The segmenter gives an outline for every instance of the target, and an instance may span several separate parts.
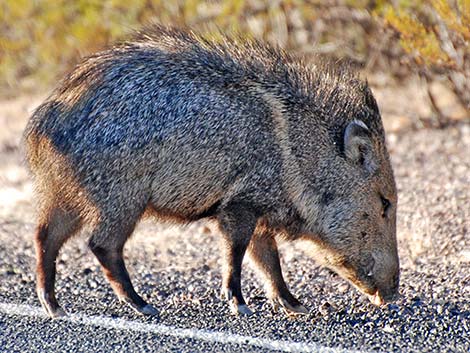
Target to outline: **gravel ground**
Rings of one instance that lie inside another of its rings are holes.
[[[120,318],[147,323],[158,323],[183,328],[197,328],[276,340],[314,343],[323,346],[367,351],[428,352],[469,352],[470,341],[470,124],[461,123],[443,130],[423,130],[391,133],[388,137],[399,193],[398,230],[400,256],[402,265],[401,288],[402,297],[398,302],[379,309],[374,307],[362,296],[336,275],[315,265],[298,244],[283,244],[281,250],[285,275],[292,290],[310,311],[309,315],[293,318],[272,311],[250,266],[244,266],[243,288],[250,305],[257,312],[249,318],[234,317],[219,297],[220,275],[219,236],[213,223],[197,222],[185,227],[180,227],[146,221],[140,224],[136,233],[126,247],[127,264],[137,290],[160,310],[160,318],[143,318],[117,302],[96,261],[86,248],[84,236],[78,237],[66,244],[58,260],[58,298],[67,312]],[[14,102],[0,104],[0,166],[0,299],[1,303],[39,305],[34,293],[34,256],[31,238],[34,226],[34,212],[31,183],[21,161],[18,140],[27,117],[27,110],[36,100],[22,97]],[[65,321],[53,321],[39,317],[14,315],[0,312],[0,352],[50,351],[115,352],[122,351],[265,351],[254,346],[203,342],[199,340],[174,338],[149,332],[145,333],[96,327]]]

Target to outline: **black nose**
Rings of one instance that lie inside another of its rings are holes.
[[[393,302],[399,299],[400,295],[399,294],[399,275],[397,274],[393,276],[393,277],[389,287],[379,289],[379,292],[384,301],[388,303]]]
[[[397,301],[400,297],[400,296],[397,290],[396,292],[388,293],[383,294],[385,295],[381,295],[383,299],[386,303],[389,303]]]
[[[397,272],[391,276],[388,282],[382,286],[379,286],[379,293],[383,300],[388,303],[393,302],[399,299],[400,295],[399,294],[399,271],[395,271]]]

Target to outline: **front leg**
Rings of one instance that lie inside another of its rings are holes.
[[[241,276],[242,264],[244,256],[257,222],[257,216],[253,208],[248,205],[241,203],[232,203],[228,205],[219,213],[218,218],[220,229],[223,235],[224,245],[223,274],[223,284],[222,291],[226,298],[229,302],[231,310],[234,314],[251,315],[252,311],[247,306],[242,294],[241,287]]]
[[[252,238],[248,249],[250,257],[257,271],[261,276],[265,284],[267,294],[271,301],[274,308],[281,306],[286,314],[304,314],[308,313],[307,309],[291,294],[284,280],[282,273],[276,241],[273,233],[267,230],[260,230],[255,233]]]

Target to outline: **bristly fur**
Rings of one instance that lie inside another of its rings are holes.
[[[246,312],[239,284],[241,260],[252,238],[251,254],[272,285],[272,296],[294,309],[300,306],[283,282],[274,238],[280,233],[287,241],[306,237],[320,249],[319,259],[367,292],[378,288],[387,294],[398,265],[395,234],[396,190],[378,107],[367,84],[345,65],[317,58],[307,62],[293,57],[282,50],[256,41],[234,37],[213,41],[189,31],[152,25],[136,33],[132,38],[86,58],[63,80],[52,94],[33,114],[24,133],[28,162],[36,181],[39,199],[38,252],[42,251],[38,264],[39,294],[48,312],[59,311],[51,286],[54,259],[62,243],[87,223],[92,229],[90,247],[103,265],[116,292],[140,312],[152,311],[133,290],[122,260],[122,247],[140,218],[146,213],[184,223],[210,216],[219,222],[226,244],[226,269],[224,283],[228,297],[235,296],[239,312]],[[374,281],[361,275],[365,263],[372,262],[379,263]],[[391,207],[389,223],[383,224],[380,198],[387,198]]]
[[[307,62],[301,58],[290,55],[281,49],[256,40],[243,38],[239,36],[223,36],[221,41],[212,41],[194,32],[187,32],[172,28],[163,27],[157,24],[153,24],[136,33],[131,41],[122,43],[122,47],[131,51],[141,46],[157,48],[172,53],[179,53],[182,60],[186,60],[194,65],[194,71],[204,74],[217,72],[228,83],[238,83],[244,80],[252,80],[263,84],[270,88],[278,90],[279,96],[288,99],[309,103],[327,117],[341,111],[347,111],[351,109],[360,110],[366,107],[376,114],[378,109],[366,82],[360,80],[356,73],[346,63],[334,62],[326,58],[319,56]]]

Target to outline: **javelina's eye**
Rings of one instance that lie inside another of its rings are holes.
[[[384,218],[388,216],[388,210],[390,209],[391,205],[390,201],[382,196],[381,195],[382,209],[383,207],[382,217],[384,217]]]

